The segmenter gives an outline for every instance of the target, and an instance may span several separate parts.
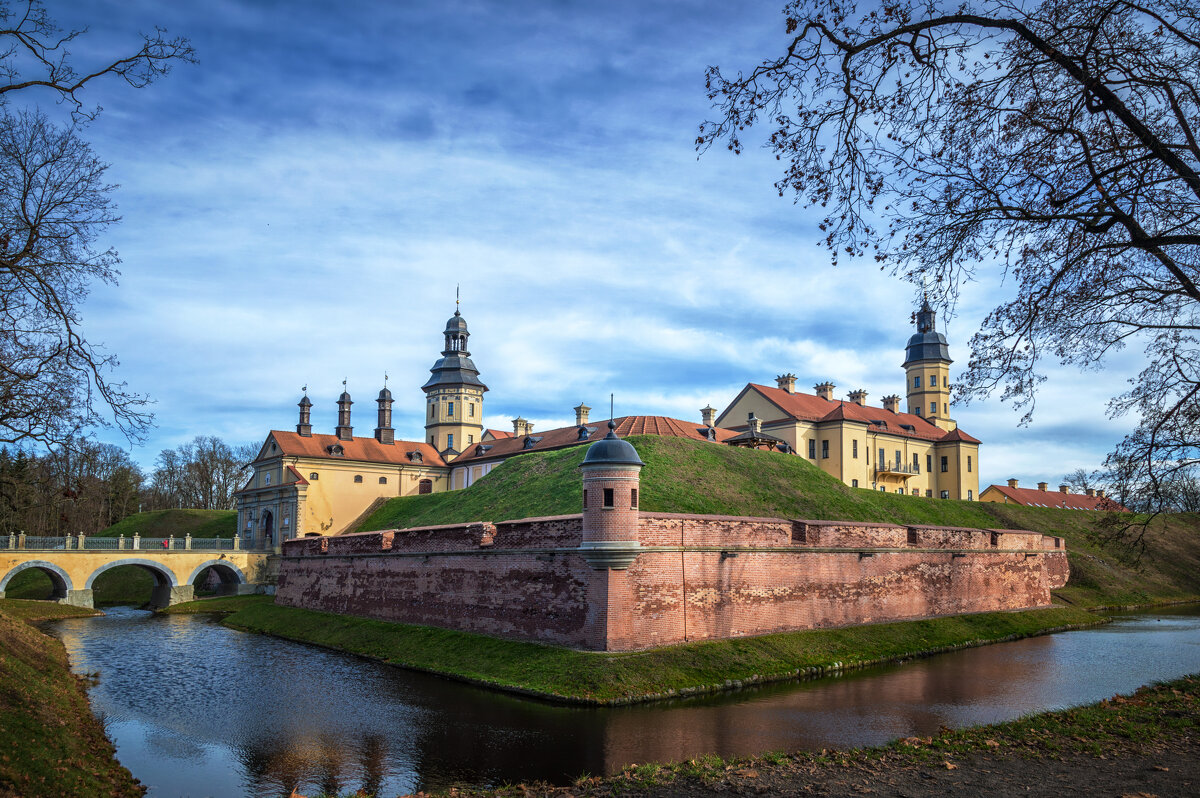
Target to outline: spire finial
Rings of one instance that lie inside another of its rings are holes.
[[[307,395],[307,386],[306,384],[302,387],[302,391],[305,396]]]
[[[342,383],[343,385],[344,390],[345,389],[347,385],[347,378],[344,378]]]
[[[384,387],[386,388],[388,380],[388,375],[386,371],[385,370],[384,377]]]
[[[460,316],[460,307],[459,309],[460,301],[460,284],[456,284],[456,303],[455,316]]]

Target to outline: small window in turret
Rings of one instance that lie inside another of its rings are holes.
[[[937,380],[937,375],[930,375],[929,382],[931,387],[936,387],[938,383]]]
[[[631,494],[631,502],[630,509],[638,509],[638,488],[633,488]]]
[[[913,387],[917,388],[921,387],[921,376],[914,376]],[[931,381],[931,385],[933,384]]]
[[[614,488],[603,488],[603,508],[614,508]]]
[[[468,404],[468,416],[472,418],[475,416],[475,408],[474,404]]]
[[[448,401],[447,414],[449,417],[453,417],[454,413],[454,402],[453,401],[449,402]]]

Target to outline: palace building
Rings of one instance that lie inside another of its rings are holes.
[[[575,425],[535,433],[533,424],[521,417],[514,419],[512,433],[483,427],[484,382],[469,355],[467,322],[457,308],[443,330],[444,348],[421,389],[426,397],[424,440],[397,440],[392,425],[392,395],[386,384],[377,396],[376,427],[371,438],[353,435],[350,393],[343,391],[337,402],[338,421],[332,435],[312,432],[310,398],[302,396],[295,431],[271,430],[252,465],[253,474],[237,495],[238,527],[247,545],[281,545],[283,540],[311,534],[329,535],[351,531],[388,498],[467,488],[511,456],[595,442],[606,437],[605,425],[590,422],[586,404],[575,406]],[[778,376],[776,387],[749,383],[721,413],[705,406],[699,423],[659,416],[628,416],[612,419],[616,436],[663,435],[774,451],[783,456],[802,456],[850,486],[927,497],[972,500],[978,497],[978,440],[959,429],[950,415],[949,355],[945,337],[935,329],[935,314],[926,302],[916,315],[917,331],[909,340],[904,363],[908,412],[901,411],[899,396],[885,396],[882,408],[867,405],[865,390],[851,391],[846,400],[835,399],[830,381],[816,385],[814,395],[796,392],[794,374]]]

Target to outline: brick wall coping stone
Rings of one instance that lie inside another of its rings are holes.
[[[489,524],[495,527],[529,523],[550,522],[583,517],[580,513],[566,515],[534,517],[497,521],[473,521],[453,524],[433,525],[404,528],[396,528],[369,532],[349,533],[355,535],[377,534],[388,531],[399,533],[430,531],[436,531],[446,529],[464,528],[478,524]],[[337,537],[344,537],[348,535],[340,535]]]
[[[800,555],[819,554],[864,554],[868,555],[890,553],[913,554],[924,553],[945,554],[1022,554],[1031,557],[1064,550],[980,548],[868,547],[768,546],[727,546],[711,545],[688,545],[640,546],[637,553],[668,553],[691,552],[707,553],[732,552],[751,554],[767,554],[780,553]],[[541,547],[530,548],[496,549],[492,548],[418,551],[379,551],[314,554],[310,553],[294,554],[282,553],[281,559],[301,559],[315,556],[324,559],[379,557],[392,558],[413,558],[479,556],[508,556],[538,554],[579,554],[579,547]]]
[[[659,512],[651,512],[641,511],[639,515],[643,518],[677,520],[700,520],[768,523],[791,524],[792,520],[779,518],[767,517],[734,516]],[[850,523],[856,524],[860,522],[831,522],[835,523]]]

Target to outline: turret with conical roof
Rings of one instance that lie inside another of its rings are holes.
[[[915,316],[917,332],[910,337],[906,349],[906,358],[903,364],[906,372],[907,389],[907,401],[909,412],[923,417],[942,429],[953,430],[958,425],[949,415],[949,367],[952,362],[945,336],[936,330],[936,314],[928,302],[927,298],[923,298],[922,306]]]
[[[467,348],[469,333],[466,322],[457,306],[454,314],[446,323],[444,334],[445,345],[441,356],[430,370],[432,375],[422,387],[427,396],[426,440],[440,452],[456,453],[479,441],[483,433],[482,416],[483,393],[489,389],[481,380]]]

